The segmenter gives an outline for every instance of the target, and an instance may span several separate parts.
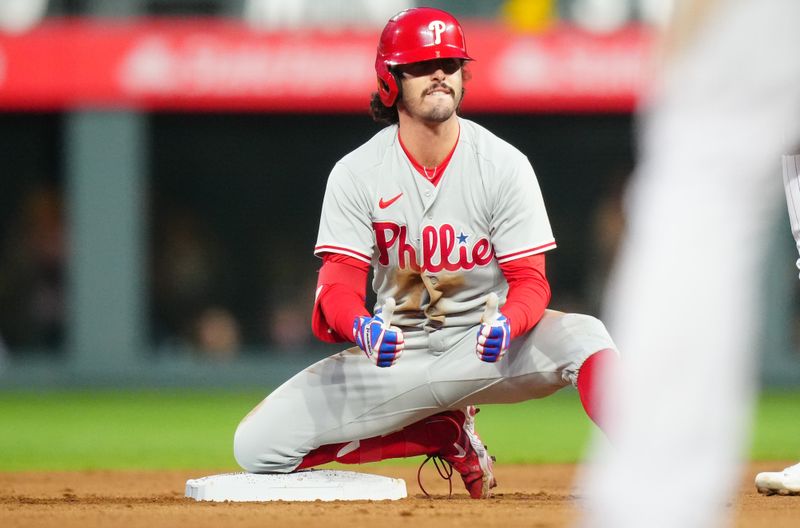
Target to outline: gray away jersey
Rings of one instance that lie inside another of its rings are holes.
[[[469,328],[479,323],[488,293],[496,292],[504,302],[508,286],[498,264],[552,250],[556,246],[536,176],[527,158],[515,148],[475,123],[459,117],[460,135],[451,159],[436,187],[416,171],[399,143],[397,125],[387,127],[335,165],[328,179],[315,254],[336,253],[352,257],[372,265],[374,273],[373,286],[379,306],[388,297],[395,297],[397,308],[392,323],[402,328],[409,348],[430,346],[434,340],[441,345],[431,347],[446,349]]]

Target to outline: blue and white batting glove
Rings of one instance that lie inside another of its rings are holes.
[[[379,367],[391,367],[401,355],[404,348],[404,339],[402,330],[395,326],[387,326],[380,313],[376,313],[375,317],[360,316],[354,320],[353,334],[357,344],[365,353],[368,358]]]
[[[492,363],[496,362],[502,358],[508,350],[510,343],[510,325],[507,318],[500,313],[493,322],[487,323],[482,323],[479,328],[477,335],[476,353],[481,360],[485,362]]]

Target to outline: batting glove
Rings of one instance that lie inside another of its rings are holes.
[[[360,316],[354,320],[353,334],[357,344],[365,353],[368,358],[379,367],[391,367],[401,355],[404,348],[404,339],[402,331],[397,326],[387,326],[380,313],[376,313],[375,317]]]
[[[479,328],[477,335],[477,341],[476,352],[478,356],[482,361],[490,363],[496,362],[502,358],[508,350],[510,343],[510,325],[508,319],[504,316],[500,314],[495,320],[489,323],[482,323]]]

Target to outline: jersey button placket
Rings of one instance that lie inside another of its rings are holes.
[[[423,194],[425,197],[424,204],[424,208],[422,212],[422,216],[423,222],[421,222],[419,236],[417,240],[418,243],[422,240],[422,232],[427,225],[432,225],[433,215],[432,210],[436,197],[436,193],[429,189],[426,189]],[[419,251],[423,251],[421,247]],[[429,221],[427,223],[423,220]]]

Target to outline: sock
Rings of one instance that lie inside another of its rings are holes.
[[[344,464],[360,464],[394,458],[403,458],[422,455],[449,454],[457,451],[453,445],[460,437],[462,424],[464,419],[460,411],[447,411],[429,417],[390,434],[355,441],[324,445],[307,453],[296,470],[304,469],[335,461]]]
[[[604,369],[616,369],[619,358],[615,350],[609,349],[603,349],[593,354],[586,359],[578,372],[577,387],[581,402],[587,415],[600,429],[605,431],[603,418],[601,414],[603,394],[599,389]]]

